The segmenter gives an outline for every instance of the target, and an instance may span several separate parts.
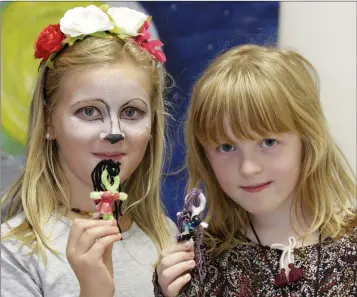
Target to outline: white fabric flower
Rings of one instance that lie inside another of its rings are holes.
[[[86,35],[97,32],[101,32],[113,29],[114,25],[110,20],[108,15],[99,8],[93,5],[90,5],[86,7],[76,7],[67,11],[61,19],[60,22],[60,28],[63,33],[71,37],[75,37],[81,35]]]
[[[111,18],[118,30],[114,30],[115,32],[120,33],[131,36],[137,36],[139,30],[143,25],[148,16],[141,12],[125,7],[110,7],[107,12]]]

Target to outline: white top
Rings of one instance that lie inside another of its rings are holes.
[[[54,216],[45,227],[45,231],[51,231],[54,223],[51,245],[63,256],[57,257],[52,252],[47,253],[48,257],[47,268],[37,255],[26,256],[29,250],[26,246],[19,248],[21,242],[14,240],[1,241],[1,297],[8,297],[79,297],[79,283],[66,258],[65,253],[71,222],[68,218],[63,217],[55,223]],[[116,290],[115,297],[141,297],[154,296],[152,283],[153,265],[158,259],[158,254],[155,246],[148,236],[133,222],[130,229],[122,234],[123,240],[114,243],[112,253],[115,284],[119,286]],[[24,213],[12,218],[8,223],[12,227],[19,225],[24,220]],[[169,233],[172,238],[177,234],[178,230],[175,224],[167,217]],[[1,226],[1,236],[9,231],[9,227],[4,222]]]

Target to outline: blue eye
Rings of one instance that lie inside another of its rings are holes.
[[[229,144],[223,144],[218,147],[218,151],[223,152],[228,152],[235,151],[236,149],[235,147]]]
[[[277,140],[275,139],[264,139],[262,143],[262,146],[266,148],[270,148],[277,144]]]
[[[141,116],[145,113],[140,110],[136,108],[132,107],[128,107],[122,111],[122,117],[129,120],[135,120],[141,118]]]
[[[93,116],[94,112],[95,114],[95,109],[91,107],[90,108],[86,108],[83,110],[85,115],[88,116]]]
[[[124,112],[127,117],[133,117],[135,115],[136,111],[134,108],[129,108],[124,111]]]
[[[101,113],[96,107],[88,106],[89,107],[84,107],[80,109],[76,112],[76,116],[84,120],[92,121],[103,118]]]

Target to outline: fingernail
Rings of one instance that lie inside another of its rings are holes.
[[[189,263],[189,265],[193,266],[194,264],[195,266],[195,261],[194,260],[190,260]]]
[[[190,274],[186,274],[185,276],[184,274],[184,279],[190,279],[191,277],[191,275]]]
[[[191,248],[193,243],[190,239],[189,241],[186,242],[185,245],[186,248]]]

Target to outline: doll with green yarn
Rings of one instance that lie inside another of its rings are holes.
[[[127,199],[127,194],[123,192],[120,192],[120,179],[119,175],[120,169],[120,163],[109,160],[103,160],[96,166],[92,173],[92,179],[94,187],[94,191],[90,193],[90,198],[96,200],[96,212],[103,215],[104,220],[114,220],[113,211],[113,204],[115,204],[117,200],[124,201]]]

